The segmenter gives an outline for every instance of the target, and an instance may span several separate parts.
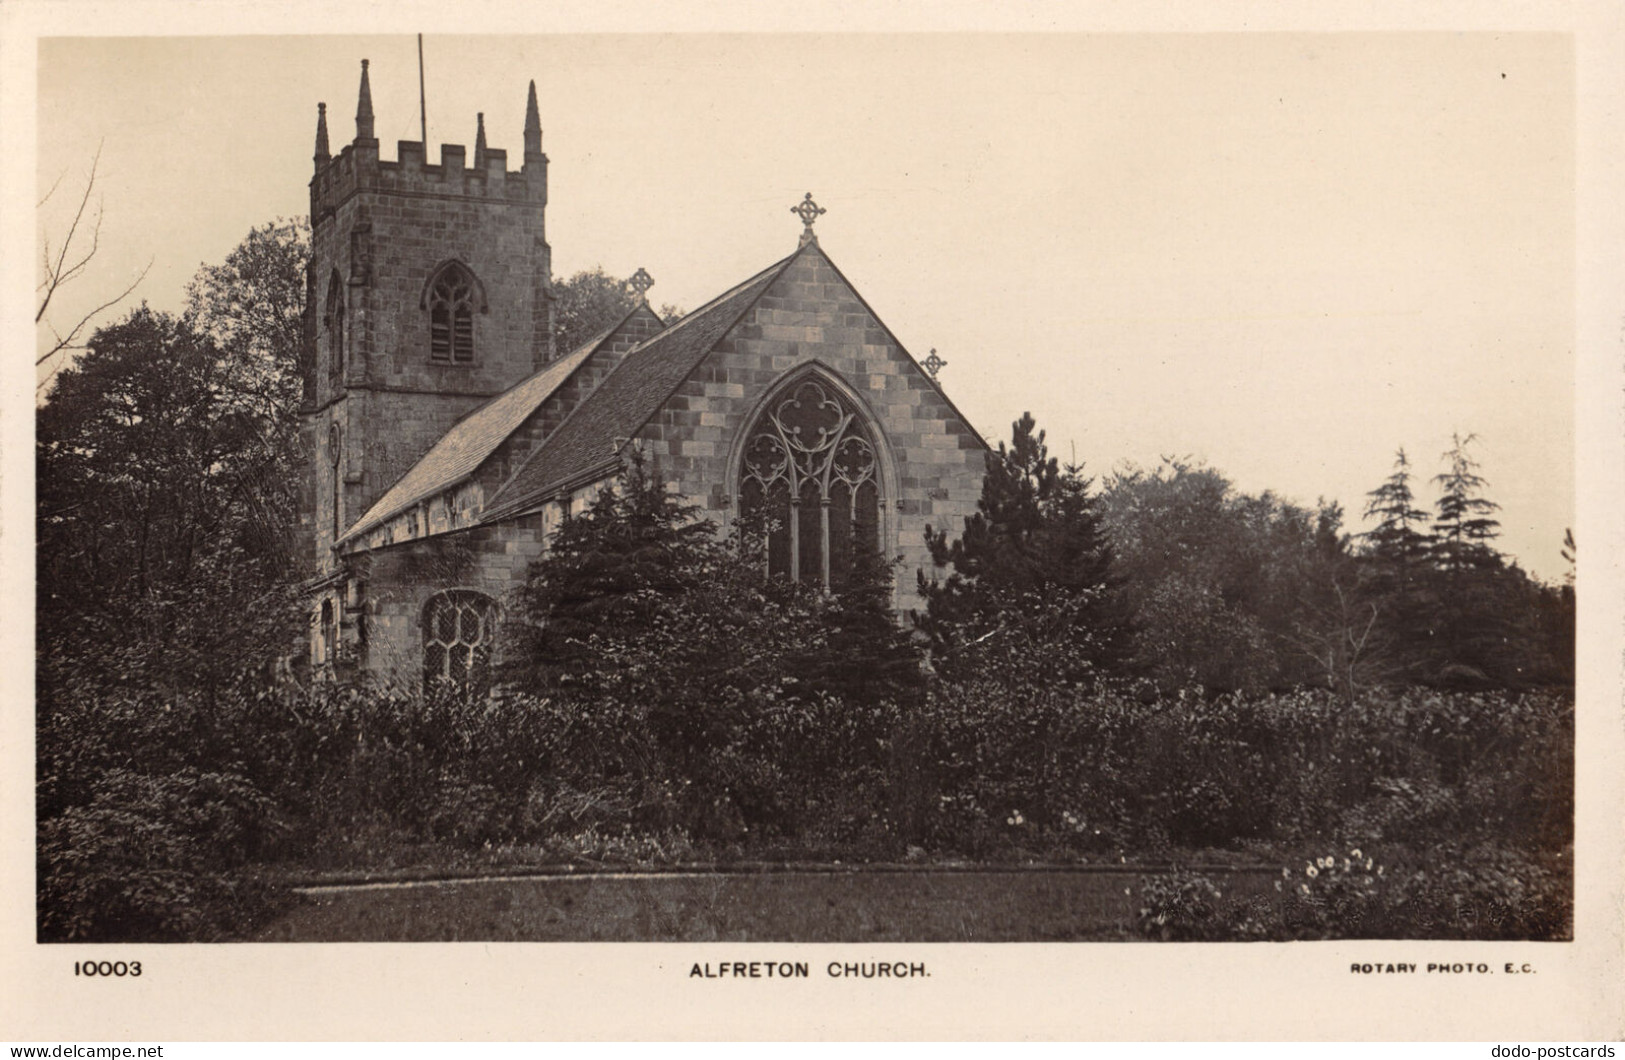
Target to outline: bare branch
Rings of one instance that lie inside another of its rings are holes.
[[[71,277],[81,271],[94,253],[99,235],[101,213],[98,207],[90,252],[64,272],[65,263],[94,188],[101,149],[98,145],[81,199],[73,219],[63,240],[54,263],[50,260],[48,250],[45,267],[45,295],[36,314],[35,323],[39,322],[46,312],[55,293]]]
[[[87,312],[65,335],[59,332],[47,322],[47,326],[51,326],[55,341],[53,347],[46,353],[37,357],[36,367],[65,350],[78,348],[77,339],[84,328],[95,316],[119,303],[129,296],[144,279],[153,264],[153,258],[149,260],[137,277],[118,295]]]
[[[83,192],[67,230],[54,251],[48,236],[43,242],[42,279],[35,291],[42,292],[35,317],[36,325],[44,323],[54,339],[50,349],[35,359],[37,368],[67,350],[82,348],[80,338],[84,330],[95,317],[123,301],[143,282],[153,263],[152,258],[131,283],[115,297],[103,302],[83,315],[64,333],[46,318],[57,292],[83,274],[99,251],[103,210],[99,198],[93,215],[87,216],[97,177],[102,147],[99,143],[93,158]],[[57,191],[63,179],[60,175],[38,205],[43,207]],[[46,387],[55,376],[58,367],[36,384],[36,393]],[[87,245],[86,226],[89,230]]]
[[[41,208],[50,200],[57,190],[67,173],[66,168],[59,175],[53,183],[51,187],[41,199],[36,203],[36,209]]]

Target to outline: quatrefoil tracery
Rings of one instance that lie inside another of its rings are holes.
[[[758,482],[765,496],[781,483],[787,488],[793,504],[800,504],[809,487],[816,487],[816,501],[828,504],[833,483],[840,482],[853,492],[863,483],[876,479],[875,449],[858,428],[855,414],[846,410],[841,402],[816,381],[807,380],[793,388],[788,397],[771,408],[745,449],[745,480]]]

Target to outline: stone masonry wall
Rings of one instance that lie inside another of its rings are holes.
[[[814,361],[846,381],[866,408],[881,445],[888,451],[896,480],[888,483],[882,532],[888,552],[905,560],[898,572],[895,605],[904,611],[922,606],[915,589],[915,570],[933,571],[923,537],[927,525],[957,534],[979,500],[987,449],[973,428],[958,416],[932,380],[909,359],[815,246],[800,256],[744,316],[639,435],[639,441],[657,464],[660,476],[724,527],[734,513],[737,469],[729,465],[735,443],[752,424],[766,396]]]
[[[550,250],[545,240],[546,160],[528,162],[522,172],[507,172],[505,151],[489,150],[481,168],[468,167],[462,147],[443,144],[441,165],[426,164],[420,143],[400,142],[397,162],[379,161],[376,140],[358,140],[318,171],[312,182],[312,284],[319,297],[312,301],[313,391],[304,434],[310,439],[312,487],[300,515],[317,572],[333,568],[333,473],[326,445],[334,423],[341,431],[339,527],[347,530],[462,414],[534,372],[551,351]],[[474,317],[474,361],[468,365],[430,362],[430,315],[424,304],[425,289],[437,267],[454,258],[468,267],[484,289],[484,309]],[[326,292],[336,275],[344,293],[344,370],[339,378],[330,371],[332,337],[326,327]]]
[[[489,595],[507,610],[512,590],[523,583],[529,565],[543,553],[547,536],[555,530],[561,515],[555,505],[546,512],[507,522],[498,527],[485,527],[374,550],[366,560],[366,668],[382,680],[412,689],[421,685],[423,651],[421,617],[430,596],[447,589],[472,589]]]

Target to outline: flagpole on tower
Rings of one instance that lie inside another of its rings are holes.
[[[427,137],[426,116],[426,99],[424,87],[423,36],[420,32],[417,36],[420,79],[420,116],[424,158],[427,160],[429,156],[429,146]]]

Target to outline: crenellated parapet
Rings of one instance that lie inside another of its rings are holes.
[[[487,145],[482,116],[472,123],[473,148],[443,143],[432,160],[421,141],[397,142],[390,160],[380,156],[367,66],[363,60],[353,138],[330,135],[327,108],[319,105],[310,188],[312,239],[305,335],[305,437],[310,487],[301,498],[301,517],[313,571],[327,574],[340,560],[332,547],[352,524],[464,414],[544,367],[553,357],[553,300],[545,218],[547,168],[534,85],[528,94],[523,147],[511,169],[509,152]]]
[[[541,151],[541,133],[533,82],[529,90],[524,149],[518,169],[509,170],[506,150],[486,147],[483,114],[479,116],[474,151],[461,144],[441,143],[438,160],[429,160],[423,141],[398,140],[393,161],[381,158],[379,141],[373,136],[374,122],[367,71],[364,59],[355,138],[335,156],[330,154],[325,104],[320,104],[313,178],[310,185],[312,223],[317,226],[335,214],[339,207],[360,192],[414,196],[449,196],[544,207],[547,200],[547,158]]]

